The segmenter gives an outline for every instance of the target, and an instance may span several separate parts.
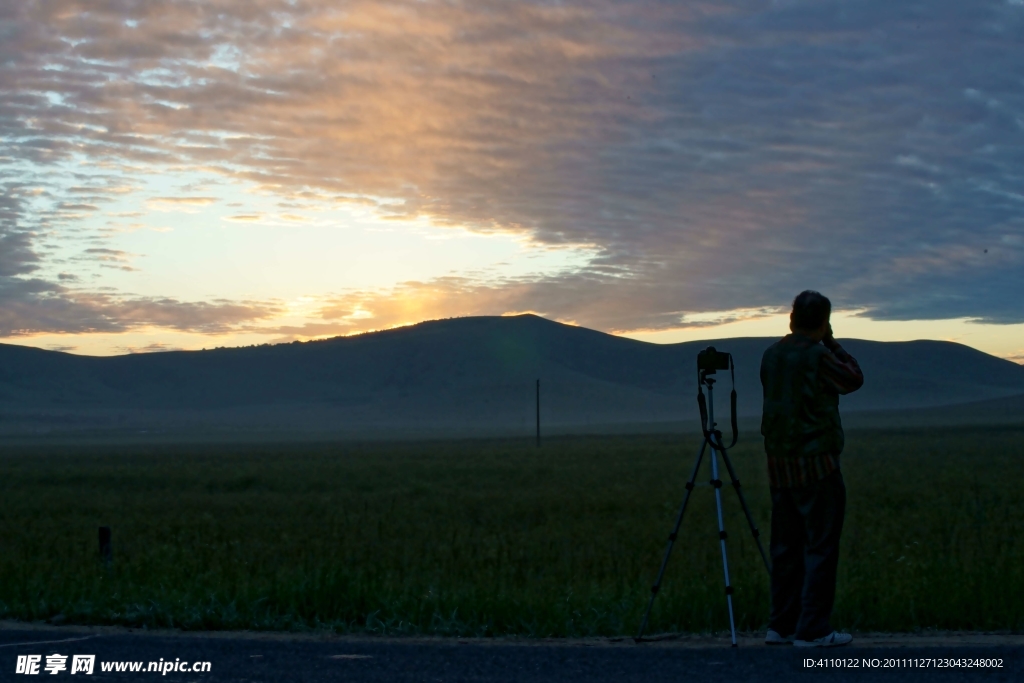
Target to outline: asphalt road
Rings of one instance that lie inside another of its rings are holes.
[[[834,649],[796,649],[792,647],[766,647],[754,638],[745,639],[738,648],[730,648],[723,639],[697,638],[636,645],[629,640],[532,641],[527,642],[432,639],[227,634],[151,633],[112,629],[91,629],[22,627],[9,622],[0,626],[0,681],[78,679],[111,681],[292,682],[328,681],[403,682],[574,682],[747,681],[751,682],[826,681],[1024,681],[1024,638],[1018,636],[860,637],[852,646]],[[143,667],[162,661],[210,662],[209,672],[131,672],[102,671],[103,663],[139,661]],[[93,674],[70,673],[73,655],[95,655]],[[38,674],[17,674],[19,656],[40,655]],[[66,669],[52,675],[44,670],[49,654],[66,655]],[[964,667],[979,660],[1002,665],[997,667]],[[805,659],[814,659],[816,666],[806,666]],[[908,666],[915,661],[926,668]]]

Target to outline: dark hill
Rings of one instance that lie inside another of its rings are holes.
[[[759,360],[772,338],[744,338],[665,345],[649,344],[526,315],[511,317],[478,317],[433,321],[399,329],[313,342],[192,352],[173,352],[106,357],[87,357],[0,344],[0,431],[99,428],[121,430],[270,429],[357,432],[364,429],[387,429],[528,432],[533,426],[534,379],[542,380],[542,418],[546,425],[576,426],[695,420],[695,353],[710,344],[735,355],[740,413],[753,416],[760,411]],[[848,340],[843,345],[859,359],[868,379],[863,390],[843,399],[843,411],[917,409],[1024,394],[1024,367],[955,343],[929,341],[888,343]]]

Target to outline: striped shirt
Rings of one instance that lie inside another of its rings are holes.
[[[839,469],[839,453],[824,453],[824,454],[802,457],[768,457],[769,484],[773,488],[787,488],[804,486],[821,479]],[[844,395],[859,389],[864,383],[863,374],[855,358],[843,349],[837,342],[833,342],[828,352],[822,354],[819,367],[818,378],[820,388],[826,392]]]

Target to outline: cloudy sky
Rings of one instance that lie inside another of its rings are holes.
[[[1024,360],[1024,0],[845,0],[585,1],[92,0],[0,0],[0,341],[95,354],[248,344],[332,336],[450,316],[535,312],[559,320],[654,341],[784,333],[787,305],[801,289],[815,288],[833,298],[837,334],[880,339],[951,338],[1005,357]]]

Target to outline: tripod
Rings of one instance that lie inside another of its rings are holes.
[[[771,574],[771,566],[760,540],[760,535],[741,491],[740,484],[727,452],[738,440],[734,370],[731,354],[718,352],[712,346],[698,354],[698,402],[701,416],[703,440],[689,479],[685,485],[686,491],[673,530],[669,535],[667,547],[656,580],[651,589],[651,596],[635,639],[638,643],[642,641],[654,601],[658,592],[692,492],[698,472],[706,450],[710,445],[711,477],[710,484],[714,487],[717,512],[717,518],[732,642],[733,647],[737,646],[736,632],[732,600],[733,590],[730,580],[726,547],[727,534],[724,527],[721,490],[722,482],[719,476],[717,454],[721,455],[769,575]],[[715,426],[713,396],[715,378],[709,377],[719,369],[729,369],[732,376],[731,409],[732,444],[725,446],[722,434]],[[702,391],[707,387],[707,400]]]

